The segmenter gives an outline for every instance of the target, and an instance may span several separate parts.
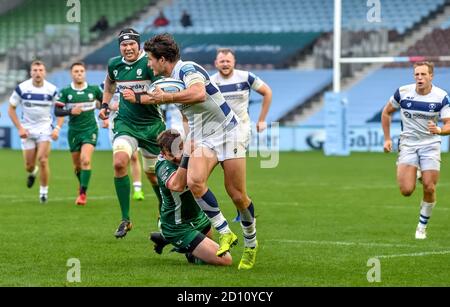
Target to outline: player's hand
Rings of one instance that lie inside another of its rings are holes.
[[[154,90],[151,92],[149,92],[147,93],[150,98],[149,104],[157,104],[163,102],[163,98],[164,92],[160,87],[156,86]]]
[[[392,150],[392,140],[386,140],[384,143],[384,152],[387,153],[391,152]]]
[[[256,128],[258,133],[264,131],[267,127],[267,123],[262,121],[261,121],[256,124]]]
[[[78,106],[80,107],[76,107],[72,109],[71,110],[71,115],[77,116],[81,114],[83,112],[82,107]]]
[[[109,117],[109,110],[105,108],[101,108],[103,109],[100,109],[99,116],[99,118],[103,120],[107,120]]]
[[[51,139],[55,141],[58,139],[59,135],[59,129],[55,128],[55,130],[54,128],[51,134]]]
[[[442,130],[441,128],[436,125],[433,121],[428,121],[428,129],[431,134],[437,134],[437,135],[441,134]]]
[[[109,126],[109,119],[107,118],[103,120],[102,123],[102,128],[108,128]]]
[[[28,131],[22,127],[20,127],[18,131],[20,138],[24,138],[24,139],[28,137],[29,135]]]
[[[122,93],[124,99],[131,103],[136,103],[136,97],[134,91],[130,89],[124,89]]]

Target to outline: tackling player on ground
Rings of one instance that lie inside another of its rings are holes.
[[[151,233],[151,239],[156,243],[155,251],[161,254],[163,246],[169,243],[173,244],[178,252],[185,253],[189,262],[196,263],[200,263],[198,259],[209,264],[222,265],[232,265],[232,256],[227,252],[219,257],[215,254],[220,246],[212,240],[212,233],[211,224],[204,212],[199,207],[192,193],[187,187],[187,165],[189,160],[186,156],[182,158],[183,148],[183,143],[179,132],[175,130],[171,129],[163,132],[158,136],[158,143],[161,149],[161,155],[156,165],[156,172],[163,201],[161,212],[161,229],[163,237],[160,233]]]

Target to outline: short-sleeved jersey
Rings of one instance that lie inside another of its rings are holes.
[[[73,83],[68,87],[64,88],[59,95],[57,105],[61,106],[68,110],[80,106],[84,112],[78,115],[70,115],[69,120],[69,129],[76,131],[83,131],[97,125],[94,111],[97,105],[97,101],[102,102],[102,94],[101,89],[97,86],[85,84],[82,89],[76,89]]]
[[[17,85],[9,100],[10,105],[16,107],[20,105],[22,106],[22,110],[21,123],[25,129],[32,129],[35,127],[43,125],[51,125],[52,121],[52,107],[55,101],[57,93],[57,89],[56,86],[44,80],[43,87],[36,87],[33,85],[32,78]]]
[[[176,224],[188,223],[193,220],[194,220],[202,213],[200,208],[196,202],[190,190],[186,188],[183,192],[178,192],[172,191],[167,188],[167,183],[177,170],[178,166],[171,162],[165,159],[160,155],[156,164],[156,173],[162,198],[161,217],[161,223]]]
[[[153,72],[153,70],[148,67],[148,57],[145,52],[141,52],[140,56],[136,61],[131,63],[126,61],[123,57],[119,56],[110,59],[108,63],[108,77],[113,81],[117,83],[117,88],[120,93],[122,93],[124,89],[128,88],[132,89],[135,93],[146,93],[149,89],[151,83],[158,79],[156,78]],[[162,121],[162,115],[158,105],[150,105],[134,104],[127,101],[123,98],[123,94],[120,94],[119,110],[116,117],[118,118],[136,125],[148,125],[158,121]]]
[[[238,115],[242,122],[249,122],[250,120],[248,112],[248,108],[251,89],[258,90],[261,86],[265,84],[262,80],[251,72],[234,69],[232,76],[228,78],[223,78],[219,72],[212,75],[211,79],[217,84],[225,99],[235,113]]]
[[[406,145],[428,145],[436,142],[440,142],[441,136],[429,133],[427,126],[429,121],[438,122],[439,118],[450,118],[449,97],[445,91],[433,85],[430,93],[426,95],[421,95],[416,92],[416,84],[409,84],[399,88],[390,99],[391,105],[396,109],[400,109],[401,115],[402,131],[400,137],[401,144]]]
[[[175,79],[183,81],[187,89],[191,84],[200,83],[204,83],[207,97],[205,102],[193,104],[181,104],[175,103],[181,112],[188,120],[191,137],[199,141],[218,132],[225,131],[229,128],[231,124],[237,124],[238,118],[227,103],[215,82],[211,80],[209,75],[204,68],[194,62],[188,61],[184,62],[179,60],[176,64],[172,72],[171,77]]]

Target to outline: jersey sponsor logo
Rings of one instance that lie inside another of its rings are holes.
[[[438,115],[431,115],[421,114],[417,113],[411,114],[408,112],[404,112],[405,117],[410,118],[416,119],[431,120],[436,120],[438,117]]]
[[[134,91],[134,92],[141,93],[146,91],[146,89],[147,85],[142,83],[125,82],[121,82],[120,84],[119,82],[117,87],[121,93],[125,89],[130,89]],[[142,82],[141,80],[140,82]]]
[[[51,104],[43,102],[41,103],[34,102],[30,102],[26,101],[27,102],[23,102],[23,106],[28,108],[35,107],[49,107]]]

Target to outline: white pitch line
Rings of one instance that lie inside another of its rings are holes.
[[[379,206],[375,207],[378,208],[395,209],[406,209],[410,210],[411,208],[411,206],[406,206],[408,207],[402,206]],[[434,209],[434,210],[443,211],[449,211],[450,209],[450,208],[445,208],[436,206]],[[414,208],[416,208],[415,206]]]
[[[418,246],[414,245],[401,244],[381,243],[359,242],[334,241],[325,241],[303,240],[296,240],[276,239],[269,239],[268,241],[284,243],[303,244],[307,244],[330,245],[353,246],[357,246],[380,247],[408,247],[415,248]]]
[[[389,258],[408,257],[418,257],[430,255],[441,255],[450,254],[450,250],[446,250],[442,251],[437,251],[423,252],[404,254],[398,254],[386,255],[382,255],[371,257],[374,258]]]

